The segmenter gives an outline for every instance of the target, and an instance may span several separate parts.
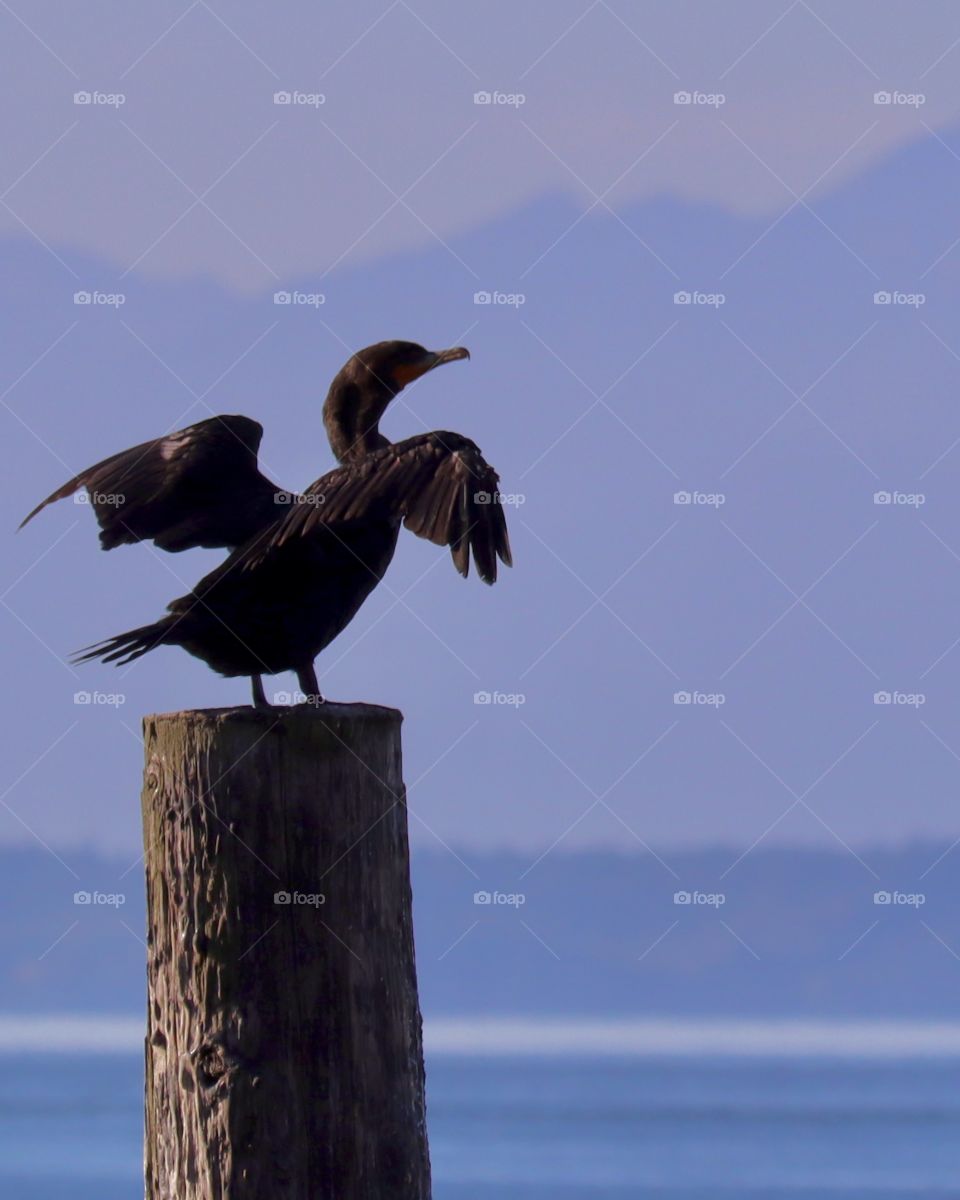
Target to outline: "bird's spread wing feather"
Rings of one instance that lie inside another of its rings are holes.
[[[416,535],[449,548],[457,571],[467,577],[471,556],[481,579],[490,584],[497,579],[497,560],[512,566],[508,534],[498,489],[499,477],[472,441],[458,434],[434,431],[370,452],[358,462],[342,465],[315,482],[295,503],[262,545],[247,560],[247,566],[255,566],[274,548],[322,529],[335,533],[337,527],[357,520],[399,520]]]
[[[153,539],[158,547],[175,552],[193,547],[238,547],[278,513],[274,506],[275,486],[259,472],[256,458],[264,429],[256,421],[236,414],[210,418],[173,433],[120,452],[83,471],[47,497],[22,521],[24,525],[49,504],[85,489],[101,529],[100,540],[103,548]]]

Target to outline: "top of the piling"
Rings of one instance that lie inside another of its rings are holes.
[[[318,705],[301,704],[258,709],[251,705],[219,708],[192,709],[146,715],[143,720],[154,722],[191,721],[221,724],[240,722],[260,725],[267,729],[282,724],[317,721],[322,723],[360,721],[402,722],[403,713],[396,708],[361,702],[342,702],[328,701]]]

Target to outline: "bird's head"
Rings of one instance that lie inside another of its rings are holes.
[[[345,363],[332,382],[324,407],[324,423],[334,452],[339,460],[364,453],[386,443],[378,428],[379,421],[390,402],[409,384],[438,366],[470,357],[467,348],[455,347],[439,351],[430,351],[416,343],[395,340],[376,343],[357,352]]]

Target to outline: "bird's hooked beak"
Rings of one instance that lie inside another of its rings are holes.
[[[403,387],[436,367],[447,363],[471,358],[467,347],[453,347],[436,352],[430,351],[426,352],[424,358],[415,363],[398,366],[393,373],[394,379],[399,386]]]
[[[470,353],[467,348],[458,346],[436,352],[432,352],[429,356],[432,360],[426,369],[432,369],[432,368],[446,363],[470,358]]]

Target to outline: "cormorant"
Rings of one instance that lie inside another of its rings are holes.
[[[338,465],[301,494],[283,492],[260,472],[256,461],[263,426],[241,415],[217,416],[116,454],[78,474],[32,510],[23,525],[49,504],[85,488],[98,521],[102,548],[148,540],[171,552],[196,547],[225,547],[232,553],[188,594],[168,605],[168,616],[86,648],[74,661],[130,662],[160,645],[179,645],[224,676],[250,675],[255,706],[267,706],[261,677],[290,669],[297,673],[300,689],[312,702],[321,703],[314,658],[342,631],[383,576],[393,556],[401,525],[438,545],[448,545],[458,572],[467,577],[471,555],[480,578],[491,585],[497,578],[497,559],[511,566],[508,534],[498,492],[498,476],[472,441],[456,433],[436,431],[391,444],[377,427],[389,403],[407,384],[440,365],[470,357],[465,347],[431,352],[414,343],[388,340],[356,352],[333,379],[323,409],[323,422]]]

